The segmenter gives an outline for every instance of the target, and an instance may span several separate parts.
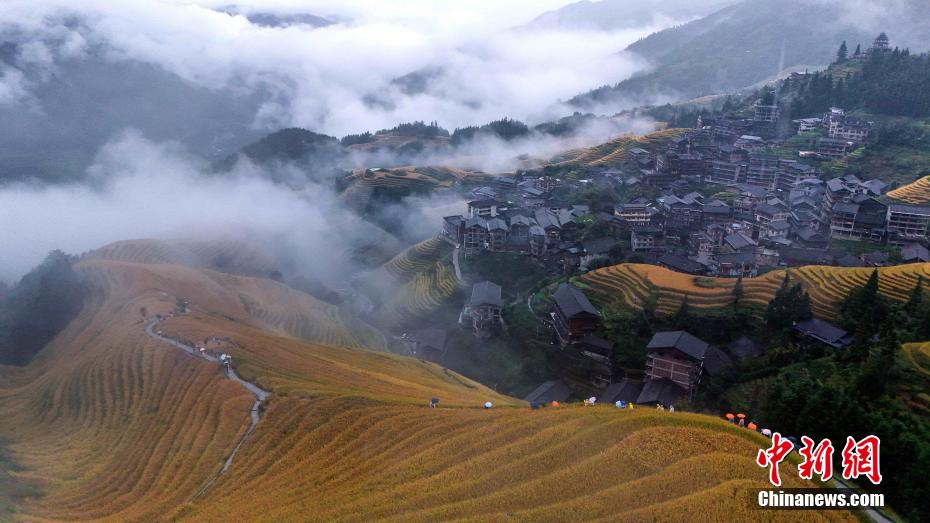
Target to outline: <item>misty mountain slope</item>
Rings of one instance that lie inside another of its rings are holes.
[[[858,2],[844,2],[804,0],[745,0],[701,19],[656,33],[629,46],[626,51],[643,56],[656,67],[653,71],[634,76],[613,86],[606,86],[575,97],[570,102],[580,107],[640,100],[653,102],[663,98],[681,99],[740,89],[772,77],[788,69],[825,66],[834,60],[839,41],[847,40],[851,54],[858,42],[865,51],[880,31],[888,31],[893,44],[918,50],[926,49],[930,40],[930,4],[916,0],[904,0],[889,3],[888,9],[864,20],[875,9],[858,11]]]
[[[272,259],[253,246],[239,242],[223,241],[189,242],[182,241],[137,240],[117,242],[89,253],[83,260],[90,264],[108,262],[138,264],[149,268],[154,265],[170,265],[178,267],[175,277],[183,281],[192,278],[191,274],[180,270],[181,266],[193,269],[208,269],[200,282],[186,284],[187,291],[177,297],[189,299],[188,295],[200,294],[213,296],[218,300],[236,303],[237,307],[222,309],[223,314],[277,333],[326,345],[384,350],[384,338],[378,331],[351,314],[310,294],[266,278],[282,276]],[[219,306],[214,303],[210,305],[217,311]],[[226,291],[232,291],[235,295],[227,296]],[[298,284],[303,283],[300,278],[296,278]],[[209,285],[201,289],[201,283]]]
[[[243,278],[212,279],[209,272],[170,265],[87,260],[79,264],[95,296],[72,323],[26,368],[0,374],[0,431],[19,467],[17,479],[30,485],[39,495],[18,500],[12,510],[16,519],[93,520],[298,521],[312,515],[318,519],[434,521],[459,518],[540,520],[557,513],[564,519],[641,519],[647,509],[652,514],[734,517],[753,515],[740,489],[767,486],[767,472],[753,462],[764,437],[709,416],[642,409],[620,411],[609,406],[548,408],[538,411],[434,364],[389,354],[323,346],[299,341],[225,316],[240,307],[235,296]],[[147,336],[140,311],[164,315],[174,308],[174,296],[188,295],[193,312],[163,321],[158,328],[176,339],[226,338],[238,374],[271,390],[266,412],[227,470],[201,498],[193,495],[214,476],[248,424],[251,397],[210,363]],[[852,521],[854,515],[836,510],[790,515],[812,521]],[[786,487],[814,486],[786,473]],[[424,406],[432,395],[441,398],[438,410]],[[489,400],[496,406],[488,412],[479,406]]]
[[[604,0],[597,1],[582,0],[542,14],[525,26],[533,28],[583,29],[614,30],[654,25],[664,19],[683,21],[707,15],[737,0],[712,0],[706,1],[684,0]]]
[[[437,236],[418,243],[406,249],[378,268],[362,275],[353,284],[378,303],[372,322],[385,328],[396,330],[429,314],[450,301],[460,290],[460,282],[455,274],[452,262],[453,247]]]
[[[96,259],[151,264],[175,264],[198,268],[206,268],[234,274],[268,277],[275,272],[280,270],[279,264],[267,253],[256,246],[233,240],[213,240],[197,241],[144,239],[146,240],[121,240],[89,252],[83,258],[90,260]]]
[[[214,90],[194,85],[159,67],[134,61],[114,61],[92,56],[61,62],[50,79],[42,80],[40,71],[25,68],[24,73],[29,82],[29,97],[19,103],[0,104],[0,182],[36,178],[47,181],[66,181],[82,177],[101,147],[127,129],[137,129],[150,139],[178,141],[191,151],[209,158],[223,157],[262,133],[252,127],[256,112],[264,96],[259,92],[251,94],[229,90]],[[15,58],[7,58],[16,67]]]

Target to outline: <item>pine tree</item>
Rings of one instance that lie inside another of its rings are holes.
[[[688,296],[686,293],[680,307],[672,319],[674,325],[678,328],[686,329],[690,323],[691,317],[691,313],[689,303]]]
[[[911,292],[908,300],[902,309],[910,316],[915,314],[919,308],[923,300],[923,291],[922,287],[923,281],[923,275],[919,276],[916,284]]]
[[[845,39],[839,48],[837,52],[837,58],[836,63],[842,63],[847,61],[848,57],[848,50],[847,45]]]
[[[743,277],[741,273],[738,277],[736,282],[732,291],[733,301],[734,307],[739,305],[740,302],[743,297],[744,293],[742,281]]]
[[[790,328],[798,322],[812,317],[810,296],[803,288],[800,283],[790,284],[789,276],[786,272],[784,280],[772,300],[768,305],[765,316],[767,324],[771,329],[782,330]]]
[[[861,54],[861,44],[856,43],[858,44],[857,45],[854,51],[854,57],[859,57]]]

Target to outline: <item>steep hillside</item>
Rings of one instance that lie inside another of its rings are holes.
[[[154,264],[172,264],[211,269],[237,274],[267,277],[278,268],[274,260],[264,252],[252,245],[228,240],[202,241],[188,241],[180,240],[168,241],[151,239],[118,241],[90,252],[84,258]]]
[[[618,137],[593,147],[575,149],[563,152],[551,159],[550,164],[560,166],[582,165],[587,166],[619,166],[630,159],[630,150],[634,148],[642,148],[655,153],[672,138],[684,133],[687,129],[667,129],[644,135],[626,135]]]
[[[637,29],[641,27],[668,26],[673,21],[680,23],[695,18],[705,16],[733,2],[733,0],[715,0],[704,2],[695,2],[688,0],[602,0],[598,1],[582,0],[542,14],[525,26],[530,28],[559,29],[563,30],[592,29],[607,31],[625,29]]]
[[[357,286],[379,302],[374,320],[377,324],[390,328],[396,328],[408,321],[429,313],[450,300],[459,289],[459,282],[455,274],[452,259],[453,246],[437,237],[433,237],[410,247],[379,268],[357,279]]]
[[[926,50],[930,29],[923,21],[930,17],[930,4],[916,0],[908,0],[870,11],[867,19],[862,8],[854,2],[819,2],[812,0],[744,0],[701,19],[656,33],[629,46],[627,51],[643,57],[655,66],[654,70],[575,97],[570,102],[579,107],[593,107],[599,104],[628,104],[633,100],[652,102],[668,99],[685,99],[713,93],[733,91],[756,84],[788,70],[800,70],[826,66],[833,60],[840,41],[847,40],[851,51],[859,44],[866,49],[880,31],[889,31],[894,44],[917,50]]]
[[[925,204],[930,202],[930,176],[926,176],[911,183],[893,190],[887,193],[888,197],[893,199],[902,201],[911,204]]]
[[[714,418],[695,414],[572,407],[536,411],[435,365],[389,354],[324,346],[282,336],[243,311],[238,295],[245,292],[264,307],[291,301],[286,286],[174,265],[87,259],[77,266],[93,290],[80,316],[24,369],[0,368],[0,436],[17,466],[11,476],[39,495],[16,499],[12,508],[17,519],[64,520],[301,520],[312,519],[366,521],[377,519],[420,521],[459,518],[536,520],[618,518],[634,520],[659,517],[753,516],[741,489],[766,485],[766,471],[755,465],[753,457],[765,438]],[[146,335],[144,316],[170,313],[181,295],[190,302],[190,312],[163,320],[157,328],[174,339],[220,338],[240,375],[272,391],[264,415],[229,467],[202,496],[196,493],[216,475],[247,429],[251,395],[208,362]],[[851,514],[841,512],[771,513],[772,518],[849,522]],[[784,474],[787,486],[802,486],[795,474]],[[431,396],[441,397],[439,409],[425,408]],[[496,404],[490,412],[479,407],[485,400]]]
[[[154,270],[150,265],[172,264],[180,274],[183,267],[212,269],[198,273],[206,276],[188,290],[180,290],[177,297],[184,299],[199,291],[218,298],[216,303],[236,304],[235,308],[223,308],[223,314],[275,332],[302,339],[335,346],[384,349],[383,336],[376,330],[331,304],[277,282],[264,278],[275,271],[270,259],[257,250],[246,245],[232,242],[197,242],[146,240],[115,242],[85,256],[85,262],[104,261],[127,262]],[[235,277],[231,274],[257,275],[262,277]]]
[[[680,273],[659,266],[638,264],[620,264],[590,272],[579,278],[578,283],[590,291],[595,300],[604,303],[640,308],[653,297],[656,301],[656,310],[662,313],[673,314],[687,295],[690,307],[723,307],[732,303],[735,278],[709,278]],[[801,283],[811,296],[813,313],[824,318],[835,318],[839,301],[853,288],[864,285],[872,272],[871,268],[843,268],[823,266],[806,266],[791,270],[791,276]],[[880,292],[893,299],[904,301],[917,282],[918,277],[930,278],[930,264],[912,264],[879,268]],[[756,278],[743,279],[743,303],[762,307],[770,301],[784,278],[784,271],[777,270]]]

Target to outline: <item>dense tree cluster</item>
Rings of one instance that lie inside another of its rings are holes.
[[[830,70],[814,74],[803,80],[795,80],[796,85],[788,84],[795,89],[796,95],[791,104],[791,115],[813,115],[823,112],[832,106],[866,110],[873,113],[894,116],[923,117],[930,116],[930,54],[913,55],[907,50],[896,49],[888,52],[870,52],[862,60],[861,71],[856,72],[850,71],[843,77],[837,78],[835,72]]]
[[[76,317],[82,307],[86,289],[72,267],[74,259],[61,251],[52,251],[44,262],[21,279],[19,283],[8,290],[0,299],[0,364],[24,365]]]
[[[811,301],[809,296],[798,281],[791,285],[789,273],[787,271],[780,287],[767,307],[765,316],[768,327],[775,331],[782,331],[790,328],[795,324],[811,317]]]
[[[841,323],[855,332],[854,344],[834,354],[808,358],[786,366],[780,365],[762,396],[757,412],[764,424],[791,435],[807,435],[815,439],[829,438],[835,443],[845,441],[847,436],[860,438],[873,433],[882,439],[881,454],[882,469],[886,472],[881,488],[897,511],[914,520],[927,520],[930,516],[930,507],[924,501],[923,485],[930,470],[930,426],[927,417],[905,400],[909,387],[926,388],[925,376],[918,383],[899,366],[900,345],[905,342],[930,340],[930,304],[926,298],[923,282],[919,280],[906,303],[892,303],[879,293],[879,274],[875,272],[865,285],[851,291],[841,304]]]
[[[471,126],[462,128],[458,128],[452,133],[451,142],[455,145],[460,145],[477,137],[484,136],[499,138],[508,141],[520,137],[528,135],[530,131],[527,125],[517,120],[505,118],[480,126]]]
[[[389,134],[400,136],[426,139],[440,137],[449,137],[450,133],[445,129],[439,126],[437,121],[426,123],[422,121],[413,121],[415,122],[402,123],[390,129],[379,130],[376,134],[380,135]]]

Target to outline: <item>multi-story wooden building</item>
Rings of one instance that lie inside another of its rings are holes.
[[[830,230],[832,238],[862,241],[871,241],[879,244],[884,240],[886,232],[886,218],[889,207],[873,198],[863,195],[859,195],[847,202],[841,202],[834,205],[830,226]]]
[[[887,225],[889,236],[889,244],[902,245],[923,240],[930,238],[930,206],[921,206],[898,204],[892,204],[888,206]]]
[[[502,323],[501,310],[502,306],[501,287],[489,281],[483,281],[473,285],[471,294],[463,309],[460,319],[461,323],[471,325],[474,333],[478,338],[483,339],[490,337],[495,333]]]
[[[684,331],[668,331],[656,333],[647,346],[647,360],[645,374],[647,380],[668,379],[689,394],[694,391],[701,379],[704,358],[708,348],[707,343]]]
[[[601,316],[581,290],[571,284],[560,284],[553,296],[553,306],[550,315],[557,337],[563,346],[581,341],[587,336],[594,333],[601,323]]]

